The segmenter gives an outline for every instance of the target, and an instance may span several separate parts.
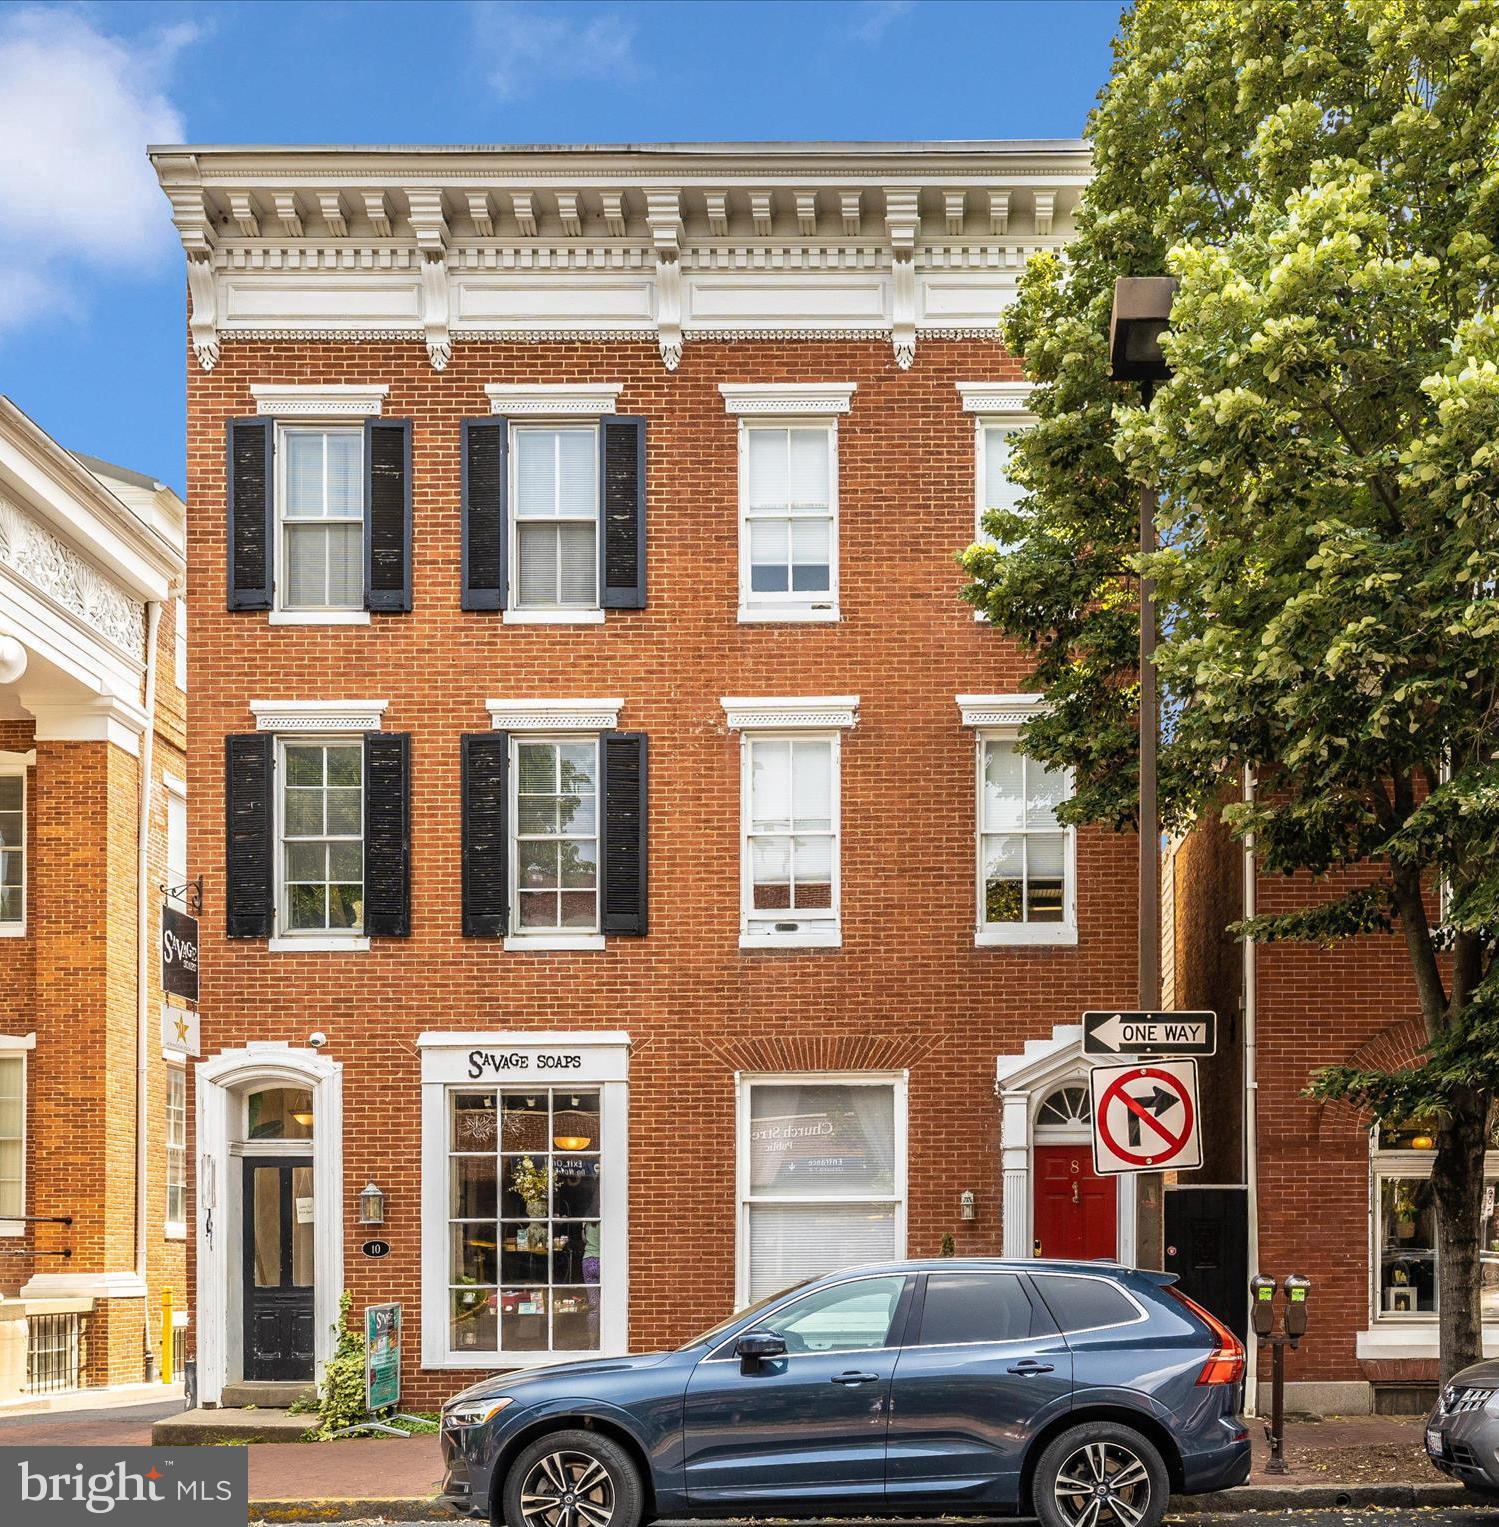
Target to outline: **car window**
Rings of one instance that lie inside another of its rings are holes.
[[[711,1344],[760,1310],[777,1303],[812,1279],[801,1279],[732,1314],[685,1343],[676,1350],[685,1352],[696,1346]]]
[[[930,1274],[927,1285],[917,1345],[1015,1341],[1033,1335],[1033,1311],[1020,1277],[1012,1274],[974,1273]]]
[[[904,1276],[896,1275],[864,1279],[822,1288],[768,1316],[754,1328],[774,1331],[785,1339],[788,1353],[818,1352],[878,1348],[888,1345],[891,1324],[905,1281]]]
[[[1104,1279],[1076,1276],[1047,1274],[1036,1276],[1035,1284],[1062,1331],[1075,1332],[1132,1322],[1140,1318],[1140,1311],[1131,1299],[1116,1285]]]

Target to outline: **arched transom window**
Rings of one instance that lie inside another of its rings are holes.
[[[1069,1129],[1087,1126],[1091,1119],[1091,1108],[1088,1087],[1080,1083],[1071,1083],[1056,1088],[1042,1102],[1036,1116],[1037,1128],[1047,1127]]]

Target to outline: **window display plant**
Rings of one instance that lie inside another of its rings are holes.
[[[511,1187],[525,1203],[528,1213],[535,1215],[545,1214],[549,1197],[551,1178],[550,1170],[544,1166],[538,1167],[531,1157],[525,1156],[515,1163],[511,1177]]]

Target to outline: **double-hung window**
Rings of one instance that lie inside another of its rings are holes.
[[[512,430],[512,521],[511,568],[512,608],[521,611],[588,611],[598,609],[599,451],[597,426],[513,425]]]
[[[512,739],[511,777],[514,783],[512,856],[512,933],[518,935],[560,933],[593,934],[599,933],[599,746],[597,736],[544,738],[518,735]]]
[[[0,754],[0,936],[20,936],[26,932],[27,793],[26,765],[23,756]]]
[[[739,419],[739,526],[740,572],[739,617],[741,621],[837,620],[839,616],[838,496],[838,434],[836,416],[848,412],[854,384],[724,384],[719,385],[728,412]]]
[[[166,1069],[165,1152],[165,1170],[166,1190],[165,1219],[168,1236],[176,1237],[185,1234],[186,1208],[186,1065],[169,1062]]]
[[[26,1053],[34,1043],[34,1035],[19,1039],[0,1035],[0,1235],[14,1236],[24,1234],[25,1226],[20,1217],[25,1214],[26,1093]]]
[[[1040,705],[1039,696],[962,696],[957,697],[966,723],[976,729],[976,943],[983,944],[1072,944],[1077,940],[1075,833],[1057,819],[1057,807],[1072,794],[1070,773],[1052,769],[1025,755],[1019,729]]]
[[[904,1255],[906,1188],[906,1084],[903,1074],[804,1073],[776,1076],[745,1076],[740,1079],[738,1173],[739,1186],[738,1293],[740,1304],[757,1300],[798,1280],[866,1262],[890,1260]]]
[[[363,932],[364,880],[363,749],[362,739],[310,740],[285,738],[280,742],[280,818],[279,933],[288,937],[359,935]]]
[[[277,497],[280,542],[277,584],[279,609],[289,612],[363,611],[365,607],[364,436],[363,427],[281,425],[278,440],[279,489]]]
[[[840,942],[840,806],[841,728],[853,725],[858,697],[844,696],[821,700],[723,700],[730,726],[741,730],[741,947],[839,946]]]

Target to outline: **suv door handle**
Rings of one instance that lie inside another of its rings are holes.
[[[1007,1370],[1010,1374],[1029,1377],[1054,1371],[1054,1365],[1039,1362],[1033,1359],[1025,1359],[1017,1363],[1009,1366]]]
[[[873,1382],[877,1382],[879,1376],[873,1373],[854,1371],[849,1371],[832,1377],[831,1382],[839,1385],[850,1386]]]

